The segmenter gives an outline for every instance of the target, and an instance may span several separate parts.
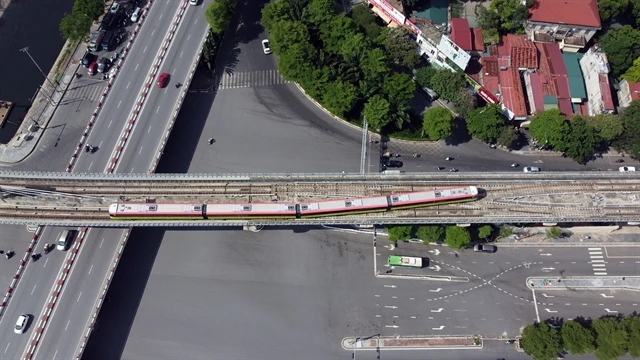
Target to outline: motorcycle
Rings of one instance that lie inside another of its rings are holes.
[[[514,163],[510,165],[512,166],[510,167],[515,168],[519,166],[519,164],[518,163]]]
[[[451,172],[458,172],[458,169],[454,168],[452,168],[448,171]]]
[[[619,159],[615,160],[615,163],[622,163],[625,161],[622,159]]]
[[[420,156],[420,154],[416,153],[415,153],[411,156],[414,158],[419,158]]]
[[[208,140],[208,144],[211,145],[215,142],[215,139],[211,138]]]
[[[451,161],[455,158],[451,157],[446,157],[445,160],[447,161]]]

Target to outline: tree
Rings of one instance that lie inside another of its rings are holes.
[[[629,0],[598,0],[598,6],[601,22],[610,22],[616,18],[620,15],[626,12],[629,7]]]
[[[324,106],[337,116],[344,116],[344,114],[350,111],[358,98],[357,90],[354,85],[340,81],[335,81],[328,84],[326,88],[326,91],[323,97],[323,102]]]
[[[351,17],[353,19],[354,23],[358,25],[361,30],[366,34],[368,39],[373,42],[377,40],[380,36],[382,32],[382,28],[377,24],[376,14],[375,16],[370,9],[364,4],[360,4],[353,7]]]
[[[366,52],[365,56],[362,62],[362,69],[364,73],[366,79],[379,82],[383,77],[385,75],[389,72],[388,59],[386,55],[383,50],[378,48],[374,48]]]
[[[294,20],[292,16],[291,16],[293,9],[288,1],[270,1],[262,10],[261,23],[267,32],[271,33],[273,27],[276,23],[280,21],[293,22]]]
[[[430,243],[434,243],[438,241],[443,238],[444,233],[444,229],[440,226],[436,225],[426,225],[424,226],[420,226],[416,232],[416,236],[420,239],[426,244]]]
[[[460,115],[464,117],[468,116],[468,114],[476,108],[477,104],[477,99],[475,95],[471,91],[467,89],[463,89],[460,94],[459,98],[453,100],[453,104],[456,112]]]
[[[296,21],[292,22],[288,21],[278,21],[273,27],[271,31],[271,48],[275,54],[279,55],[287,51],[293,44],[310,44],[311,42],[310,36],[307,28],[302,22]]]
[[[311,0],[306,8],[306,16],[305,18],[309,24],[311,24],[313,28],[317,29],[324,24],[328,23],[338,14],[338,10],[337,3],[333,0]]]
[[[79,15],[84,15],[88,17],[91,21],[95,21],[99,19],[102,14],[104,14],[105,6],[105,2],[102,0],[75,0],[72,10],[72,13],[76,13]]]
[[[457,99],[461,96],[462,92],[466,86],[466,81],[463,73],[454,72],[447,70],[439,70],[431,78],[432,87],[431,88],[442,97],[452,101]]]
[[[601,47],[607,55],[614,77],[618,77],[629,69],[632,65],[634,60],[640,57],[640,31],[635,29],[629,25],[625,25],[617,28],[611,28],[600,38],[599,43]]]
[[[390,56],[391,61],[397,65],[409,68],[413,68],[419,63],[419,55],[416,49],[416,42],[410,36],[409,30],[402,27],[398,27],[396,28],[387,28],[384,42],[384,46],[387,52]]]
[[[597,132],[599,138],[607,142],[611,142],[619,137],[623,133],[624,129],[623,123],[621,117],[617,115],[613,114],[600,114],[595,116],[585,118],[586,122]]]
[[[300,80],[300,85],[304,88],[306,93],[312,97],[316,99],[322,99],[323,95],[325,92],[326,87],[330,82],[330,70],[328,66],[324,66],[319,68],[315,68],[304,78]]]
[[[621,77],[626,80],[630,83],[635,83],[640,81],[640,56],[633,61],[633,62],[632,66],[628,68],[624,74]]]
[[[491,236],[493,232],[493,227],[490,225],[484,225],[479,228],[478,229],[478,238],[483,239],[485,239]]]
[[[498,13],[494,11],[489,9],[482,4],[476,4],[474,11],[478,22],[478,26],[484,29],[496,29],[496,33],[500,27],[500,23],[501,19]]]
[[[593,154],[598,143],[599,142],[594,129],[588,125],[584,118],[580,116],[575,116],[570,123],[570,131],[567,137],[565,153],[568,157],[582,164],[586,163]]]
[[[595,341],[593,332],[588,328],[583,327],[581,324],[575,321],[568,321],[562,325],[561,331],[562,339],[564,344],[564,348],[570,353],[575,354],[582,355],[586,353],[592,353],[595,349]]]
[[[453,225],[446,228],[445,237],[445,243],[452,248],[457,249],[461,249],[466,247],[470,242],[471,239],[468,229]]]
[[[60,22],[59,29],[65,39],[75,41],[79,41],[84,39],[90,31],[92,23],[92,20],[87,16],[83,14],[77,12],[73,12],[70,14],[66,13]]]
[[[468,132],[474,137],[484,142],[493,143],[499,138],[505,126],[505,121],[502,114],[502,110],[499,105],[488,105],[482,108],[476,109],[469,113],[466,120]]]
[[[640,357],[640,316],[636,315],[629,315],[622,321],[628,335],[628,351],[631,356],[636,358]]]
[[[545,324],[536,323],[527,326],[523,329],[520,344],[525,353],[531,356],[536,360],[555,360],[562,351],[562,338],[559,331]]]
[[[498,14],[500,21],[500,27],[496,27],[497,29],[502,31],[502,33],[514,33],[522,31],[529,16],[528,7],[533,4],[530,0],[528,4],[523,5],[520,0],[493,0],[490,5],[489,10]]]
[[[393,73],[387,76],[386,75],[383,85],[383,90],[386,94],[390,104],[394,104],[399,108],[404,108],[409,105],[413,98],[416,86],[412,79],[407,74],[401,73]]]
[[[369,99],[365,105],[364,110],[364,115],[371,129],[373,129],[378,132],[388,124],[390,120],[389,114],[390,112],[390,105],[388,101],[379,95],[375,95]]]
[[[410,238],[413,227],[410,225],[394,225],[392,226],[385,226],[387,230],[388,235],[391,242],[396,242],[400,240],[406,240]]]
[[[538,141],[541,145],[548,144],[558,151],[561,151],[565,149],[565,143],[570,130],[569,124],[558,109],[551,109],[539,113],[532,118],[529,131],[532,137]]]
[[[342,48],[343,42],[348,38],[356,34],[358,30],[358,28],[354,22],[343,14],[334,17],[330,22],[323,24],[320,28],[320,38],[323,43],[325,50],[334,54],[338,54]]]
[[[507,237],[513,234],[513,228],[508,226],[501,226],[499,232],[499,237]]]
[[[431,88],[431,83],[433,76],[437,73],[437,69],[432,66],[426,66],[418,69],[415,74],[415,79],[419,86],[422,87]]]
[[[595,353],[596,357],[601,360],[614,360],[623,355],[627,352],[628,340],[629,336],[623,323],[612,317],[605,317],[593,321],[591,325],[596,334],[596,341],[597,347]]]
[[[629,3],[629,7],[627,15],[630,19],[630,20],[637,28],[639,24],[640,26],[640,0],[630,0]]]
[[[546,232],[546,237],[549,239],[556,239],[562,237],[564,234],[561,228],[560,228],[556,226],[548,228],[547,228],[545,232]]]
[[[501,128],[500,134],[497,140],[497,144],[501,146],[503,146],[510,149],[514,146],[515,143],[518,139],[518,135],[514,129],[512,127],[508,126],[503,126],[502,130]]]
[[[634,100],[624,111],[622,117],[622,121],[624,128],[622,143],[625,150],[633,157],[640,160],[640,100]]]
[[[216,0],[209,5],[206,10],[205,16],[211,28],[214,33],[220,35],[227,31],[230,25],[235,10],[236,2],[235,0]]]
[[[299,81],[307,76],[311,69],[310,65],[315,55],[315,49],[310,43],[295,43],[289,47],[286,51],[281,53],[278,62],[278,69],[283,78],[294,81]]]
[[[434,107],[436,108],[431,108],[425,112],[423,119],[423,128],[430,140],[439,140],[447,138],[452,134],[453,126],[453,117],[449,110],[443,107]]]

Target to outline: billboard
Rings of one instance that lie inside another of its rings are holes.
[[[372,4],[382,11],[387,15],[397,24],[401,26],[405,24],[406,17],[399,11],[385,0],[368,0],[368,4]]]
[[[461,71],[465,70],[470,59],[470,55],[464,50],[460,48],[447,36],[443,35],[441,38],[438,50],[444,54],[448,58],[459,67]]]

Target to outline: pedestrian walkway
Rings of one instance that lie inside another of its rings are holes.
[[[604,259],[603,250],[601,247],[589,247],[588,250],[589,252],[590,262],[592,265],[594,271],[594,275],[599,276],[607,276],[606,268],[606,264]]]
[[[412,350],[436,348],[445,349],[465,348],[470,349],[474,348],[482,350],[483,344],[481,337],[469,336],[401,336],[390,337],[372,336],[367,338],[351,337],[344,338],[341,343],[342,347],[346,350],[353,350],[354,352],[358,350],[390,350],[397,349]]]
[[[216,75],[215,83],[218,84],[217,89],[220,90],[240,88],[252,88],[276,85],[281,84],[291,83],[291,81],[287,81],[280,75],[276,69],[269,70],[263,70],[248,72],[226,72]]]
[[[91,102],[97,101],[102,95],[107,82],[98,78],[88,78],[82,77],[82,78],[74,80],[69,88],[68,88],[65,96],[63,102],[70,102],[84,100]]]
[[[541,290],[564,290],[587,289],[615,289],[619,290],[623,289],[636,291],[640,291],[640,276],[626,276],[622,277],[618,276],[598,277],[564,277],[560,278],[552,277],[531,277],[527,278],[526,282],[528,289]]]

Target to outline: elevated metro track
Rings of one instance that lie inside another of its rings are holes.
[[[611,172],[566,172],[530,174],[516,173],[418,173],[395,175],[321,174],[113,174],[38,173],[32,172],[0,172],[0,223],[72,226],[122,227],[137,226],[157,226],[170,227],[203,226],[361,224],[452,223],[503,223],[640,222],[640,175]],[[380,213],[326,217],[315,219],[269,220],[196,220],[126,221],[109,219],[108,208],[111,203],[122,202],[248,203],[281,201],[294,202],[376,196],[449,187],[453,185],[474,185],[482,191],[478,201]]]

